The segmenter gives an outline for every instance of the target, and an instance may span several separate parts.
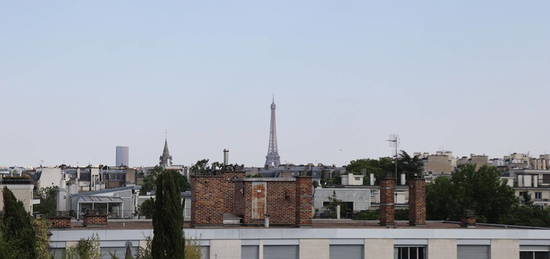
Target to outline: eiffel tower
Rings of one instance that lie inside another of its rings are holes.
[[[278,153],[277,141],[276,126],[276,106],[274,102],[274,97],[271,106],[271,111],[270,130],[269,143],[268,152],[266,158],[265,167],[268,168],[279,167],[280,163],[280,157]]]

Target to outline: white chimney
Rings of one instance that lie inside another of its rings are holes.
[[[370,173],[369,178],[371,187],[372,186],[376,185],[375,184],[375,180],[374,173]]]

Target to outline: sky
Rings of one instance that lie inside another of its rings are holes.
[[[130,166],[146,166],[158,163],[166,133],[174,163],[188,165],[200,159],[222,160],[224,147],[230,149],[230,162],[252,166],[263,166],[268,144],[270,105],[273,94],[276,102],[279,152],[283,163],[318,163],[343,165],[354,159],[392,155],[387,141],[389,134],[399,134],[400,148],[409,152],[451,150],[457,155],[482,154],[501,156],[514,152],[550,153],[550,0],[520,1],[504,0],[394,1],[306,0],[298,1],[0,1],[0,166],[115,164],[115,145],[127,145],[130,149]]]

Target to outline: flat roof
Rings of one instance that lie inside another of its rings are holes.
[[[313,224],[310,226],[299,227],[279,225],[271,225],[269,229],[326,229],[330,228],[347,229],[435,229],[454,229],[471,230],[510,229],[549,230],[550,228],[543,228],[520,226],[493,224],[478,224],[473,228],[466,228],[462,226],[460,222],[442,221],[427,221],[425,225],[409,226],[408,221],[396,221],[396,225],[390,228],[385,226],[380,226],[378,220],[353,220],[345,219],[341,220],[329,219],[313,219]],[[101,225],[90,227],[84,227],[81,221],[71,221],[72,228],[66,230],[77,229],[153,229],[152,220],[141,219],[139,220],[109,220],[108,225]],[[184,228],[197,229],[267,229],[262,226],[224,225],[204,225],[191,228],[189,222],[185,222]]]
[[[263,240],[264,244],[299,244],[300,239],[327,239],[331,242],[337,242],[337,244],[352,243],[364,244],[369,239],[392,239],[396,245],[403,244],[427,245],[429,239],[451,239],[456,240],[458,244],[470,245],[475,244],[490,245],[493,239],[503,239],[518,240],[520,245],[550,245],[550,230],[538,229],[492,228],[479,227],[471,229],[458,227],[454,224],[442,222],[437,223],[431,222],[423,227],[412,227],[400,226],[396,228],[372,227],[365,226],[357,227],[344,227],[340,224],[334,226],[326,225],[322,227],[314,225],[313,227],[224,227],[220,226],[207,228],[190,228],[186,226],[183,230],[186,237],[197,240],[203,245],[208,245],[210,240],[242,240],[243,244]],[[118,228],[108,228],[114,224],[109,223],[108,227],[81,227],[69,229],[50,229],[52,234],[50,241],[50,247],[65,247],[67,241],[77,241],[83,238],[87,238],[96,234],[103,244],[110,242],[129,241],[140,241],[152,236],[153,232],[150,221],[147,223],[143,221],[138,223],[131,223],[117,222]]]
[[[120,197],[99,196],[80,196],[78,200],[79,203],[122,203],[123,201],[124,200]]]

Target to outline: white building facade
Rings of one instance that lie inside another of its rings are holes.
[[[183,229],[187,239],[194,239],[201,248],[203,258],[214,259],[411,259],[502,259],[547,258],[534,256],[547,256],[550,246],[550,230],[528,229],[455,229],[405,228],[398,229],[372,228],[367,229],[363,228],[218,228],[214,229]],[[134,251],[146,244],[144,240],[152,235],[152,229],[119,230],[121,229],[85,230],[53,230],[49,245],[60,259],[64,249],[81,239],[97,234],[101,242],[102,251],[115,251],[118,255],[122,255],[126,245],[129,241]]]

